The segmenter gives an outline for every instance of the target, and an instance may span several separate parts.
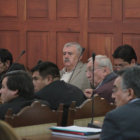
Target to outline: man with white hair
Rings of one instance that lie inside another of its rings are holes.
[[[69,42],[64,45],[63,52],[63,60],[64,68],[60,71],[61,79],[62,80],[63,80],[68,83],[76,86],[82,90],[83,92],[86,88],[90,88],[90,82],[89,82],[87,77],[86,76],[86,64],[83,64],[81,61],[82,57],[83,49],[79,43],[75,42]]]
[[[114,101],[111,96],[112,96],[112,92],[113,84],[114,81],[117,76],[113,71],[112,64],[110,60],[107,56],[103,55],[96,55],[95,58],[94,65],[94,69],[93,66],[93,62],[92,58],[90,58],[88,63],[87,66],[87,74],[86,72],[87,78],[88,78],[90,82],[95,88],[94,90],[92,89],[86,89],[84,93],[87,98],[91,98],[93,94],[97,94],[102,97],[106,99],[110,102],[112,102]]]

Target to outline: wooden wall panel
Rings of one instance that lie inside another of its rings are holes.
[[[112,0],[89,0],[89,18],[111,18],[112,16]]]
[[[60,18],[75,18],[79,17],[79,0],[57,0],[56,7],[57,5],[57,17]]]
[[[111,34],[100,34],[90,33],[89,36],[89,42],[88,40],[89,44],[89,56],[91,56],[93,51],[94,52],[97,54],[101,54],[103,55],[105,54],[109,57],[111,58],[112,51],[113,41],[113,35]]]
[[[14,57],[15,58],[17,58],[20,53],[19,46],[19,32],[17,31],[0,31],[0,48],[5,48],[9,50],[10,52],[14,54],[16,52],[17,52]]]
[[[38,18],[36,17],[41,18],[47,18],[48,16],[48,0],[27,0],[27,17],[30,18],[34,18],[32,17],[36,18],[34,17]]]
[[[124,12],[124,17],[129,19],[133,18],[131,19],[136,18],[140,18],[140,1],[138,0],[124,0],[123,7],[124,5],[124,10],[123,8]]]
[[[17,17],[17,13],[18,3],[17,5],[18,0],[0,0],[0,17]]]
[[[123,34],[123,44],[128,44],[132,45],[135,50],[140,50],[140,34]],[[138,62],[140,62],[140,58],[139,51],[136,51],[136,53],[138,57],[137,60],[138,58]]]
[[[28,53],[27,62],[28,65],[31,69],[36,63],[37,65],[38,60],[40,60],[47,61],[47,57],[48,53],[47,49],[48,47],[48,32],[27,32],[27,55]]]

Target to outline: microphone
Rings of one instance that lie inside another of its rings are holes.
[[[94,68],[94,63],[96,54],[93,52],[92,54],[93,66]]]
[[[18,57],[17,57],[15,61],[9,68],[6,73],[10,71],[14,66],[15,65],[13,64],[18,62],[20,58],[24,55],[26,51],[24,50],[23,49]]]
[[[83,54],[85,50],[85,48],[82,48],[81,56],[82,54],[83,56]]]
[[[94,92],[93,90],[92,97],[92,118],[90,123],[88,123],[88,127],[96,128],[100,128],[100,127],[94,124]],[[93,52],[92,54],[93,68],[93,85],[94,83],[94,63],[96,54]]]
[[[73,76],[75,70],[79,62],[80,58],[83,54],[85,50],[85,48],[82,48],[81,54],[79,55],[78,60],[75,66],[69,79],[68,83],[70,83],[71,80]]]

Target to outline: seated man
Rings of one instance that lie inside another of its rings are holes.
[[[83,91],[85,90],[83,89],[90,88],[90,84],[86,76],[86,64],[84,64],[81,62],[82,56],[83,50],[82,52],[82,48],[79,43],[73,42],[69,42],[64,45],[63,52],[63,60],[64,68],[60,71],[61,79],[62,80],[64,80],[66,82],[76,86],[82,90]]]
[[[114,71],[116,71],[116,72],[124,68],[133,66],[135,65],[137,61],[137,57],[135,51],[132,47],[133,46],[127,45],[121,45],[123,46],[119,46],[118,49],[117,47],[113,54],[112,57],[113,55],[114,61]]]
[[[115,79],[118,76],[113,72],[112,65],[112,64],[110,60],[107,56],[103,55],[96,55],[95,57],[94,66],[94,70],[93,67],[93,62],[92,58],[90,58],[88,63],[87,66],[87,74],[86,72],[87,77],[92,85],[95,87],[94,92],[93,89],[86,89],[84,93],[87,98],[91,98],[93,94],[97,94],[102,97],[106,99],[110,102],[111,102],[115,101],[112,98],[112,93],[113,83]]]
[[[55,64],[51,62],[43,62],[39,64],[32,69],[32,76],[34,87],[36,93],[35,94],[36,97],[35,98],[47,101],[52,109],[57,109],[60,103],[64,103],[66,105],[70,105],[72,101],[76,101],[76,105],[78,106],[85,100],[83,92],[77,87],[74,86],[66,83],[64,81],[60,81],[60,76],[58,67]]]
[[[13,57],[11,53],[6,49],[2,48],[0,48],[0,89],[1,87],[1,80],[2,76],[6,73],[11,66],[13,62]]]
[[[24,107],[31,104],[32,102],[33,95],[34,91],[34,89],[31,77],[25,72],[23,71],[12,71],[5,74],[2,79],[2,89],[1,87],[0,92],[1,96],[2,104],[0,104],[0,119],[4,119],[5,114],[10,107],[13,111],[13,113],[17,113]]]
[[[139,140],[140,138],[140,120],[139,122],[140,114],[140,67],[136,66],[134,67],[128,68],[125,70],[119,72],[118,75],[119,75],[117,79],[115,80],[114,85],[112,97],[115,98],[115,101],[117,108],[106,114],[106,115],[103,126],[101,136],[101,140]]]

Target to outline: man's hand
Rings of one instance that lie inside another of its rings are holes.
[[[86,97],[87,98],[91,98],[92,97],[93,89],[85,89],[84,94]]]

